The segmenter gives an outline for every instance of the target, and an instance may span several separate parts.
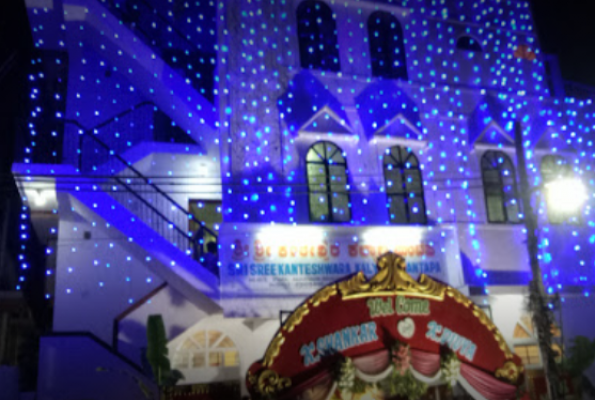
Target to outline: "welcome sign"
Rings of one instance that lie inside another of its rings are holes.
[[[271,341],[262,359],[251,366],[247,375],[247,386],[254,399],[308,398],[310,393],[321,394],[316,398],[339,399],[356,387],[358,394],[367,398],[395,398],[389,381],[400,382],[407,376],[433,384],[441,384],[456,381],[476,399],[501,400],[515,399],[523,370],[520,358],[513,353],[497,328],[481,309],[459,291],[423,275],[416,280],[407,273],[405,259],[388,252],[378,261],[378,273],[369,279],[359,274],[324,287],[311,296],[295,309]]]
[[[407,264],[407,272],[415,278],[423,273],[458,288],[464,284],[459,256],[459,250],[454,228],[444,227],[371,227],[267,225],[261,224],[222,224],[220,242],[222,305],[227,316],[250,317],[277,317],[280,310],[291,310],[314,291],[337,280],[360,271],[369,277],[376,274],[376,258],[389,251],[403,256]]]

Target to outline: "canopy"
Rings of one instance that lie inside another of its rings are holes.
[[[390,385],[391,379],[428,383],[439,382],[453,383],[457,380],[475,399],[506,400],[515,398],[516,390],[523,367],[519,358],[512,353],[498,329],[479,307],[457,290],[421,274],[417,281],[407,274],[405,260],[397,255],[388,252],[378,260],[378,273],[368,280],[361,273],[321,289],[294,310],[270,343],[262,360],[253,364],[248,371],[247,386],[254,398],[292,399],[297,398],[315,400],[342,398],[339,392],[352,390],[376,392],[368,398],[390,398],[404,386]],[[388,382],[392,395],[377,394],[383,382]]]

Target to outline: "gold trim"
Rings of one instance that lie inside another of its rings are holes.
[[[284,332],[291,333],[297,326],[301,324],[310,311],[308,304],[317,307],[339,292],[344,300],[369,297],[392,296],[402,294],[414,297],[426,298],[443,302],[445,295],[452,298],[457,302],[470,309],[473,315],[493,334],[496,341],[507,360],[513,360],[513,354],[497,327],[477,305],[456,289],[442,284],[421,273],[417,282],[406,271],[406,263],[403,257],[389,252],[380,257],[378,261],[378,273],[368,281],[361,272],[350,279],[324,287],[318,291],[292,313],[284,325],[279,331],[266,350],[263,362],[264,367],[269,368],[280,353],[280,349],[285,341]],[[506,368],[506,362],[501,369]]]
[[[320,304],[329,300],[329,298],[337,294],[337,288],[335,284],[327,286],[318,291],[311,297],[309,301],[314,307],[318,307]]]
[[[468,308],[471,308],[472,313],[489,331],[493,333],[494,337],[499,347],[505,355],[505,358],[509,360],[513,358],[513,355],[506,341],[494,323],[489,318],[481,308],[480,308],[468,298],[457,290],[451,287],[446,287],[446,295],[452,298],[457,302]]]
[[[250,385],[251,386],[255,386],[257,381],[256,376],[257,375],[252,374],[250,370],[248,370],[247,373],[247,380]]]
[[[256,376],[252,375],[248,378],[251,380],[251,383],[256,383],[255,388],[258,393],[262,396],[266,398],[272,397],[279,392],[286,388],[291,386],[291,380],[288,378],[280,377],[277,372],[267,369],[257,372]]]
[[[304,303],[291,314],[287,319],[283,326],[284,329],[288,332],[292,332],[295,328],[297,326],[301,323],[303,319],[310,311],[308,307],[308,303]]]
[[[517,365],[511,361],[506,361],[502,367],[496,370],[495,375],[498,378],[504,379],[514,384],[518,381],[519,377],[523,371],[523,367]]]
[[[308,305],[309,303],[316,307],[322,303],[328,301],[329,298],[337,294],[337,289],[335,284],[320,289],[290,315],[281,329],[273,340],[269,345],[265,353],[263,365],[266,367],[270,367],[279,353],[281,347],[285,340],[283,332],[291,333],[298,325],[300,325],[306,315],[309,314],[310,310]]]
[[[390,296],[398,294],[406,294],[415,297],[420,297],[432,299],[440,301],[443,300],[446,287],[423,274],[420,277],[418,281],[414,280],[406,271],[406,263],[404,258],[398,255],[389,252],[380,257],[378,261],[378,273],[369,280],[367,280],[361,271],[351,279],[338,283],[339,289],[344,299],[353,299],[367,297]]]
[[[271,366],[274,360],[279,354],[281,345],[284,343],[285,339],[281,331],[280,331],[271,342],[268,347],[265,353],[264,359],[263,366],[267,367]]]

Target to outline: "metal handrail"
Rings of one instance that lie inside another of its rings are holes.
[[[133,105],[129,110],[125,110],[106,120],[100,123],[91,129],[94,130],[99,129],[115,121],[128,114],[145,106],[150,105],[154,107],[158,107],[155,103],[151,101],[144,101]],[[66,121],[72,121],[71,119]]]
[[[77,127],[83,133],[79,139],[79,147],[78,170],[82,173],[82,139],[85,135],[90,138],[110,155],[114,157],[128,169],[134,173],[137,179],[140,179],[153,189],[169,203],[184,214],[187,219],[195,222],[200,226],[195,235],[184,231],[171,222],[163,213],[141,196],[128,184],[122,178],[115,176],[111,177],[129,192],[169,225],[189,240],[194,249],[199,245],[195,242],[200,239],[199,231],[206,231],[218,241],[218,235],[210,229],[204,225],[202,221],[198,220],[190,213],[139,171],[131,165],[133,164],[126,160],[117,153],[111,150],[109,146],[93,134],[94,131],[145,105],[154,104],[150,102],[142,102],[123,112],[105,121],[90,129],[86,128],[77,121],[68,119],[64,121],[67,124],[71,124]],[[202,246],[200,246],[201,251],[198,255],[202,255]]]

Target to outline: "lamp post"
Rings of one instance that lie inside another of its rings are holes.
[[[537,217],[533,210],[531,203],[531,191],[529,187],[522,133],[522,127],[520,121],[515,121],[515,144],[517,160],[517,168],[520,180],[520,193],[524,214],[523,218],[527,233],[527,248],[532,276],[532,280],[529,286],[529,302],[532,313],[533,323],[537,331],[539,345],[541,352],[550,400],[557,400],[561,398],[559,391],[559,371],[555,359],[555,354],[552,348],[552,339],[551,328],[554,321],[553,314],[547,304],[547,298],[538,257]]]
[[[533,323],[537,330],[539,346],[541,351],[550,400],[558,400],[563,398],[560,382],[558,366],[555,360],[556,353],[552,348],[552,335],[551,330],[554,320],[553,314],[548,305],[549,301],[544,287],[543,280],[538,258],[538,241],[537,232],[538,226],[537,217],[533,210],[531,203],[531,191],[528,180],[521,122],[515,121],[515,144],[517,159],[517,165],[520,181],[520,195],[524,212],[524,221],[527,232],[527,246],[532,276],[529,288],[530,296],[530,308],[532,312]],[[564,213],[575,213],[582,205],[587,198],[586,189],[579,179],[563,177],[547,184],[545,188],[548,199],[548,206]]]

